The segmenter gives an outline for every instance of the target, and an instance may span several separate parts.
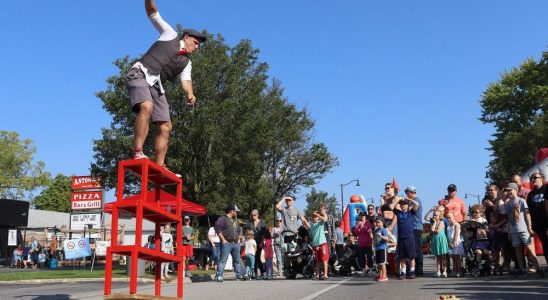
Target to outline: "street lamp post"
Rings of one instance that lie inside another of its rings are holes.
[[[476,195],[468,193],[465,193],[465,198],[466,200],[469,196],[472,197],[476,197],[478,201],[478,204],[482,204],[480,202],[480,195]]]
[[[346,186],[354,182],[356,182],[356,186],[360,186],[359,179],[354,179],[344,184],[340,184],[341,194],[341,218],[344,213],[344,203],[343,205],[344,199],[344,194],[343,190],[344,186]]]

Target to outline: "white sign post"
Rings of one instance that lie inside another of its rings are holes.
[[[8,230],[8,246],[17,246],[17,230],[10,230],[12,229]]]

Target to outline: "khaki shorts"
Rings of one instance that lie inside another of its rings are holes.
[[[140,103],[147,101],[152,101],[153,105],[152,118],[153,122],[170,122],[169,107],[165,94],[161,94],[159,83],[154,84],[152,87],[146,82],[145,76],[142,70],[138,68],[131,68],[125,77],[131,105],[133,113],[138,113],[140,109]]]

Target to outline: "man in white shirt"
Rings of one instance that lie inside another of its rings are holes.
[[[178,79],[184,92],[187,96],[187,105],[194,105],[196,100],[193,90],[191,75],[192,65],[188,56],[199,49],[201,43],[205,42],[207,38],[199,32],[193,29],[185,29],[181,38],[176,31],[162,19],[153,0],[145,0],[145,8],[148,16],[153,25],[160,33],[160,37],[131,69],[126,75],[126,82],[133,112],[137,113],[134,129],[134,150],[133,159],[148,158],[143,152],[143,145],[149,130],[149,121],[150,117],[159,131],[154,141],[155,162],[161,166],[165,167],[165,157],[168,147],[169,137],[172,127],[169,112],[169,108],[162,83],[168,80]]]

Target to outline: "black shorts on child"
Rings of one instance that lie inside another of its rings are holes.
[[[416,257],[414,237],[408,237],[404,238],[398,239],[397,250],[398,257],[401,259],[402,258],[413,259]]]
[[[375,263],[378,265],[382,265],[387,263],[387,250],[385,249],[379,249],[375,251]]]

